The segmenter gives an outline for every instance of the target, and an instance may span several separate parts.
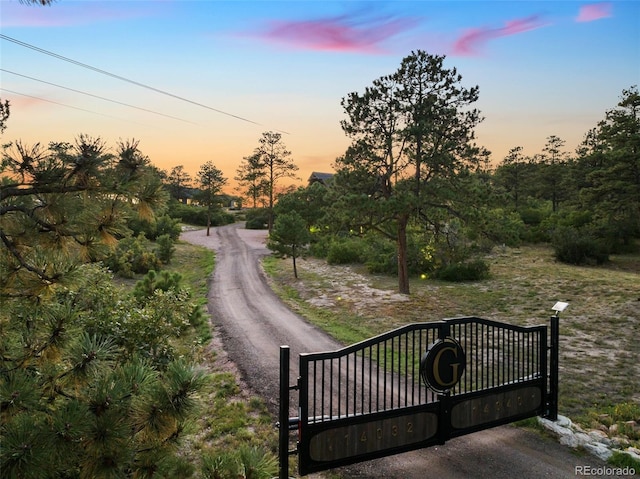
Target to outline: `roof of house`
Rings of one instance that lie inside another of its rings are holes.
[[[332,179],[334,175],[333,173],[313,172],[312,172],[308,180],[309,184],[310,184],[314,182],[320,182],[324,184],[325,184],[330,180]]]

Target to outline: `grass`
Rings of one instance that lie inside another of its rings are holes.
[[[358,265],[328,267],[322,261],[312,259],[298,262],[300,280],[294,281],[289,262],[266,257],[264,265],[277,293],[298,312],[345,344],[350,344],[413,322],[428,322],[456,316],[477,316],[518,325],[548,324],[552,305],[557,301],[566,301],[571,305],[560,317],[560,413],[587,427],[597,427],[609,410],[623,404],[640,404],[640,342],[636,339],[640,327],[640,255],[614,256],[609,264],[597,267],[578,267],[555,262],[550,246],[535,245],[514,249],[506,248],[498,249],[484,259],[491,265],[491,277],[484,281],[465,283],[449,283],[428,279],[411,279],[412,294],[401,301],[394,298],[393,293],[397,287],[397,278],[369,275]],[[363,303],[357,284],[363,276],[368,285],[388,294],[388,299]],[[311,303],[317,298],[329,298],[320,306]],[[640,422],[640,414],[636,413],[632,420]],[[639,445],[637,438],[631,437],[632,444]],[[354,275],[363,275],[357,282]]]
[[[606,267],[574,267],[555,263],[550,248],[533,246],[498,251],[486,258],[491,265],[491,278],[481,282],[455,284],[415,278],[411,281],[412,295],[399,299],[394,293],[398,283],[394,277],[368,275],[361,266],[336,266],[318,271],[316,267],[320,262],[313,260],[299,262],[299,280],[294,280],[290,261],[268,257],[262,262],[274,290],[291,308],[345,344],[351,344],[411,322],[436,320],[461,315],[475,315],[516,324],[530,325],[548,322],[550,307],[556,300],[568,301],[571,306],[561,316],[561,353],[560,412],[586,427],[618,424],[623,433],[631,420],[640,421],[637,409],[640,401],[640,343],[634,340],[640,325],[640,256],[615,257]],[[229,454],[241,447],[258,447],[276,453],[277,432],[273,426],[273,419],[260,398],[247,396],[233,373],[216,367],[215,350],[198,352],[204,363],[211,365],[210,381],[202,395],[202,411],[183,449],[186,458]],[[205,305],[209,277],[214,265],[214,256],[210,250],[179,242],[174,257],[167,269],[182,273],[184,282]],[[365,302],[353,295],[358,289],[363,274],[369,286],[386,293],[389,300]],[[614,456],[611,465],[626,464],[627,458]],[[313,304],[310,300],[319,297],[327,298],[327,305]],[[638,442],[631,430],[627,431],[633,444]],[[536,427],[525,422],[524,427]]]
[[[238,451],[247,449],[266,452],[265,460],[274,461],[277,453],[277,432],[274,426],[275,422],[262,399],[248,395],[240,385],[238,375],[217,362],[218,353],[209,344],[213,336],[209,320],[204,320],[193,333],[178,338],[181,348],[188,350],[190,354],[208,373],[208,380],[200,395],[200,411],[190,428],[180,448],[180,456],[176,458],[172,471],[173,477],[199,477],[196,467],[201,461],[234,456]],[[209,280],[215,264],[215,255],[213,250],[178,241],[171,262],[163,269],[182,274],[182,285],[190,290],[195,301],[204,310],[206,306]],[[115,279],[117,283],[131,289],[143,275],[131,280]]]

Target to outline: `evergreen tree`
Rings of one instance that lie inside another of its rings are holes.
[[[286,178],[296,178],[296,174],[298,167],[290,157],[291,153],[286,147],[283,141],[280,133],[270,131],[263,133],[259,141],[259,145],[256,149],[254,153],[253,161],[257,162],[259,170],[264,171],[264,177],[266,181],[265,186],[267,191],[269,215],[268,228],[271,233],[273,226],[274,216],[273,209],[275,201],[276,186],[281,179]]]
[[[352,92],[341,102],[348,118],[342,122],[342,128],[353,141],[346,153],[336,161],[336,192],[340,195],[335,204],[344,212],[343,219],[352,231],[374,230],[396,241],[397,249],[399,292],[409,293],[409,275],[407,259],[407,229],[412,218],[419,218],[419,222],[435,231],[439,229],[446,217],[455,211],[454,204],[464,193],[459,181],[460,175],[478,163],[481,151],[473,143],[473,129],[481,120],[479,112],[470,106],[478,99],[478,87],[467,89],[460,85],[461,77],[456,70],[444,68],[444,57],[417,51],[403,59],[397,72],[374,81],[362,94]]]
[[[585,207],[594,211],[596,225],[601,235],[608,237],[613,247],[619,242],[624,246],[630,245],[632,239],[640,237],[640,95],[636,86],[623,90],[621,99],[616,108],[607,111],[605,119],[598,125],[592,144],[592,148],[588,149],[579,161],[583,165],[588,164],[590,171],[586,178],[589,185],[580,192]]]
[[[269,190],[268,184],[267,173],[261,162],[261,157],[257,152],[252,155],[243,158],[241,164],[237,170],[235,179],[239,185],[238,189],[242,194],[251,199],[252,208],[257,208],[259,201],[264,199]]]
[[[161,184],[134,141],[119,142],[116,154],[110,154],[101,139],[80,135],[74,144],[53,143],[47,148],[17,142],[4,151],[0,171],[0,438],[0,469],[3,477],[30,478],[72,478],[151,477],[170,456],[195,405],[194,396],[203,380],[203,374],[182,360],[175,359],[170,340],[187,327],[194,305],[185,297],[158,292],[153,300],[141,306],[113,285],[110,272],[85,262],[103,259],[120,238],[127,235],[126,219],[135,213],[151,218],[167,200]]]
[[[223,175],[222,171],[217,168],[211,161],[209,161],[201,166],[198,173],[198,177],[201,188],[201,199],[207,208],[207,231],[206,235],[210,236],[211,218],[214,208],[216,205],[216,197],[221,191],[222,187],[226,184],[227,180]]]
[[[298,279],[296,259],[301,256],[306,252],[306,247],[310,241],[310,236],[308,228],[304,219],[294,211],[280,214],[275,221],[274,226],[269,236],[269,240],[267,246],[275,252],[279,257],[291,257],[293,262],[294,277]]]

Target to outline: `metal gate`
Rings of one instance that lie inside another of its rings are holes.
[[[454,318],[436,322],[411,324],[336,351],[299,355],[299,376],[297,385],[289,386],[289,348],[281,346],[280,414],[280,477],[288,477],[288,455],[297,453],[300,475],[433,445],[444,443],[447,439],[537,415],[557,419],[558,315],[551,319],[551,338],[548,342],[547,326],[521,327],[475,317]],[[299,417],[289,417],[289,390],[299,391]],[[290,429],[299,431],[296,451],[288,451]]]

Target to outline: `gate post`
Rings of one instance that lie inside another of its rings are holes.
[[[288,449],[289,445],[289,385],[290,367],[290,350],[289,346],[280,346],[280,368],[279,391],[280,400],[279,409],[279,479],[288,479],[289,459],[288,461],[289,453]]]
[[[549,388],[549,404],[548,419],[555,421],[558,419],[558,396],[559,374],[559,316],[557,314],[550,317],[550,368],[549,377],[550,381]]]

